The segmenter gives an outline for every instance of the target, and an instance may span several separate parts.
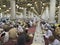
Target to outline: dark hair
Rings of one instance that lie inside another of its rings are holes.
[[[57,26],[60,27],[60,25]]]
[[[5,33],[4,33],[0,35],[2,36],[1,37],[5,36]]]
[[[49,38],[50,42],[52,42],[56,39],[55,38],[54,36],[50,36]]]
[[[23,31],[26,33],[28,33],[28,30]]]
[[[55,25],[54,25],[52,26],[51,26],[55,31],[56,27]]]

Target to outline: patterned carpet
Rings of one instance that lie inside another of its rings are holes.
[[[32,27],[28,29],[28,33],[30,34],[34,34],[35,32],[36,27]]]
[[[36,27],[31,27],[30,29],[29,27],[28,33],[30,34],[34,34],[35,32]],[[26,45],[31,45],[33,40],[33,37],[32,39],[31,37],[30,42],[26,43]]]

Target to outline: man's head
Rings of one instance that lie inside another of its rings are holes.
[[[54,36],[50,36],[49,39],[50,43],[52,43],[55,39],[55,37]]]

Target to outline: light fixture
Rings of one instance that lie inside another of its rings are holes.
[[[18,7],[20,6],[16,5],[17,8],[20,8]]]
[[[19,9],[25,9],[23,7],[19,7]]]
[[[57,15],[54,17],[59,17]]]
[[[42,4],[45,5],[45,3]]]
[[[42,8],[44,8],[43,6]]]
[[[37,8],[37,3],[36,6]]]
[[[16,5],[17,7],[17,4]]]
[[[35,4],[37,3],[36,1]]]
[[[28,3],[27,6],[32,6],[32,4]]]
[[[34,7],[31,7],[31,9],[34,9]]]
[[[21,7],[18,8],[21,9]]]
[[[18,6],[16,3],[16,8]]]
[[[6,7],[6,5],[3,5],[3,7]]]
[[[0,9],[1,11],[1,7]]]
[[[9,12],[9,10],[5,10],[8,12]]]
[[[41,3],[42,3],[42,2],[41,1]]]
[[[10,7],[9,9],[11,9]]]
[[[60,6],[56,7],[59,8],[60,8]]]
[[[9,12],[9,10],[6,10],[5,13]]]
[[[18,1],[19,1],[20,0],[18,0]]]
[[[25,9],[23,7],[20,9]]]
[[[19,6],[16,7],[19,8]]]

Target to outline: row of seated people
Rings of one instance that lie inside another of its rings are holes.
[[[56,24],[51,24],[47,22],[41,21],[41,27],[42,29],[45,42],[45,45],[60,45],[60,25],[56,26],[54,25]]]
[[[26,42],[29,42],[31,37],[33,37],[33,35],[31,36],[29,36],[28,32],[28,28],[31,27],[28,23],[24,22],[25,24],[26,25],[21,25],[21,23],[20,22],[14,23],[12,21],[10,22],[5,23],[7,22],[0,22],[0,45],[25,45]]]

